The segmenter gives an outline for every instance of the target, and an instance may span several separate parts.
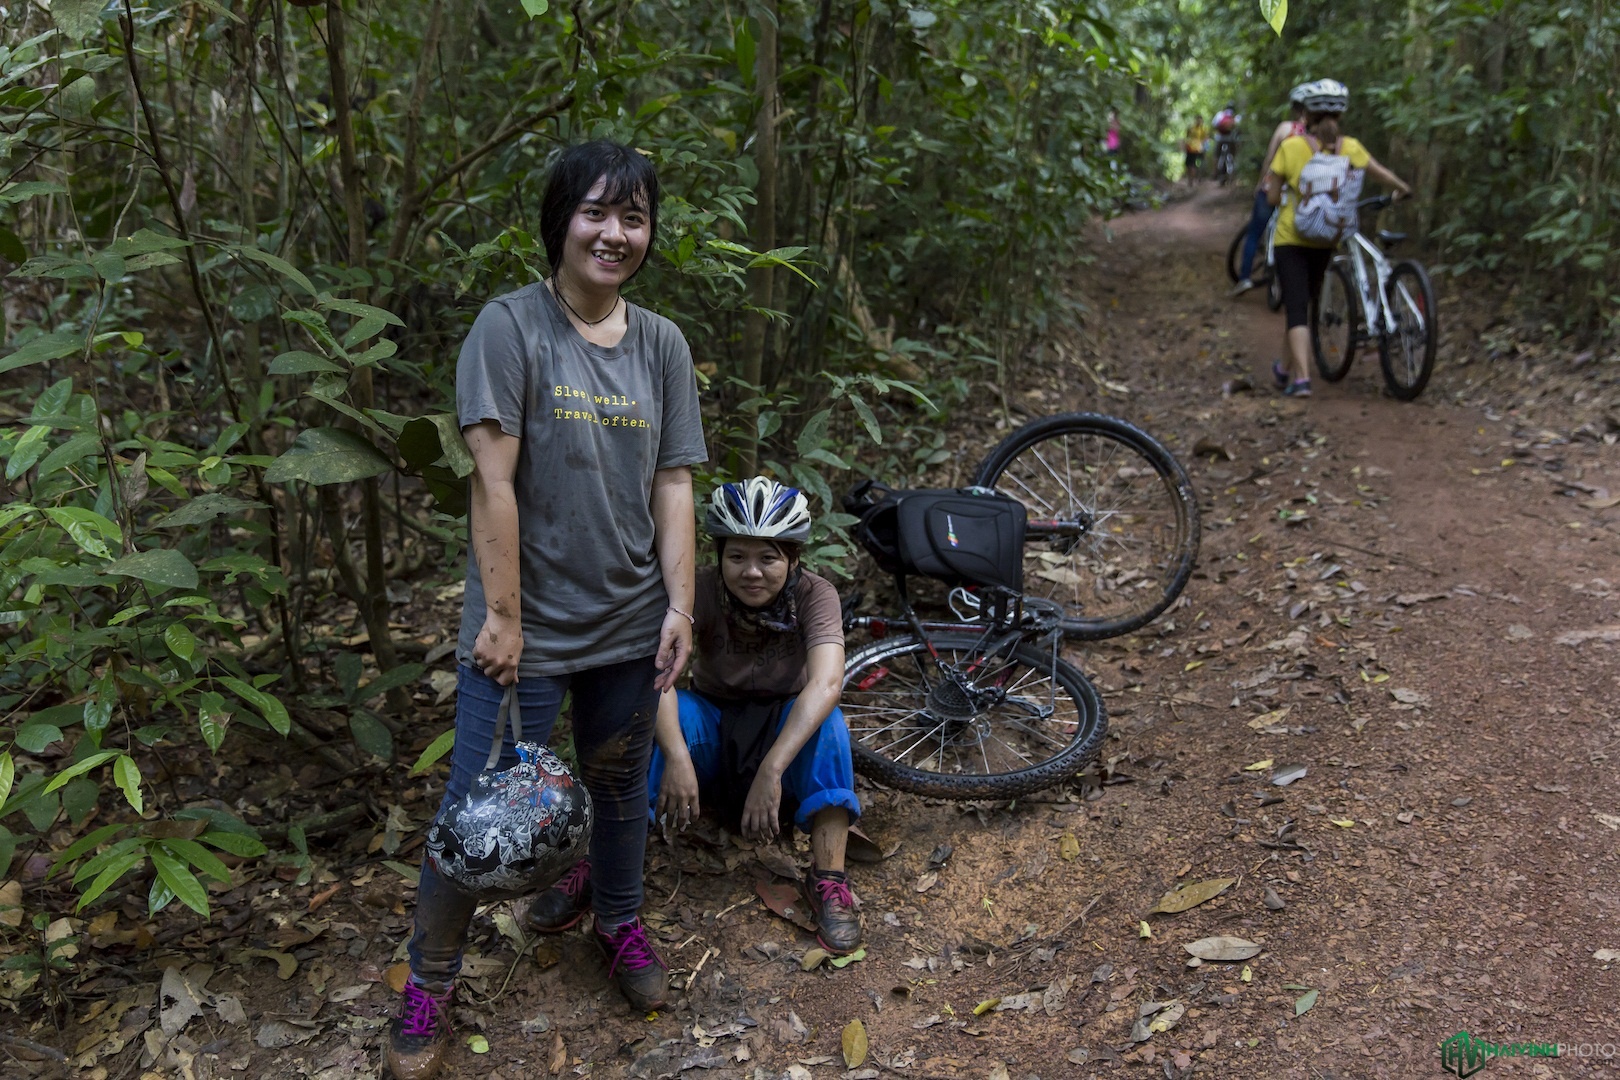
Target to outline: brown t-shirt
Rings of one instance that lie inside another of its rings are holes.
[[[807,650],[821,644],[844,644],[840,604],[836,589],[825,579],[807,571],[801,573],[796,592],[798,630],[791,632],[744,629],[726,618],[721,592],[724,587],[717,567],[704,567],[697,572],[694,639],[693,688],[700,693],[720,699],[783,698],[798,694],[807,683]]]

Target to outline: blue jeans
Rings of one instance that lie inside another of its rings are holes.
[[[830,806],[845,807],[852,821],[860,817],[861,805],[853,788],[854,778],[847,725],[841,711],[835,707],[785,770],[782,780],[783,805],[793,807],[795,826],[808,834],[815,813]],[[720,707],[696,691],[681,690],[677,691],[681,732],[690,754],[701,794],[721,781],[720,728]],[[662,749],[654,745],[648,783],[649,819],[654,812],[665,766]],[[773,738],[781,732],[796,698],[785,702],[775,724]]]
[[[612,926],[634,917],[641,907],[647,820],[647,775],[657,711],[655,657],[648,657],[561,676],[524,678],[517,685],[524,742],[546,743],[565,695],[572,693],[572,729],[580,779],[591,796],[595,818],[591,842],[593,910],[599,922]],[[409,951],[413,980],[436,993],[459,972],[466,930],[478,902],[451,888],[424,859]],[[488,760],[498,708],[506,688],[464,664],[458,670],[456,733],[450,776],[439,812],[464,796]],[[517,764],[513,731],[508,724],[497,771]]]
[[[1256,192],[1247,235],[1243,249],[1239,275],[1242,280],[1251,276],[1255,257],[1274,209],[1267,200],[1265,191]]]

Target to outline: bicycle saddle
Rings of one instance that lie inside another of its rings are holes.
[[[1379,230],[1378,235],[1379,240],[1386,248],[1391,247],[1403,241],[1407,238],[1408,234],[1404,232],[1399,232],[1387,230]]]

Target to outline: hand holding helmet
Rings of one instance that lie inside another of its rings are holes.
[[[509,685],[502,702],[490,760],[465,797],[444,810],[429,829],[425,850],[441,877],[455,889],[482,902],[525,896],[548,887],[588,853],[593,821],[591,797],[559,758],[543,745],[521,741],[521,725],[517,717],[516,688]],[[506,715],[511,714],[520,762],[507,770],[492,772],[503,744]]]

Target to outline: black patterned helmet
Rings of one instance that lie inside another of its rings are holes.
[[[482,902],[514,898],[546,889],[588,853],[594,813],[588,792],[550,750],[539,744],[520,742],[515,746],[521,762],[507,770],[477,775],[467,796],[444,810],[429,830],[425,850],[440,876],[455,889]]]

